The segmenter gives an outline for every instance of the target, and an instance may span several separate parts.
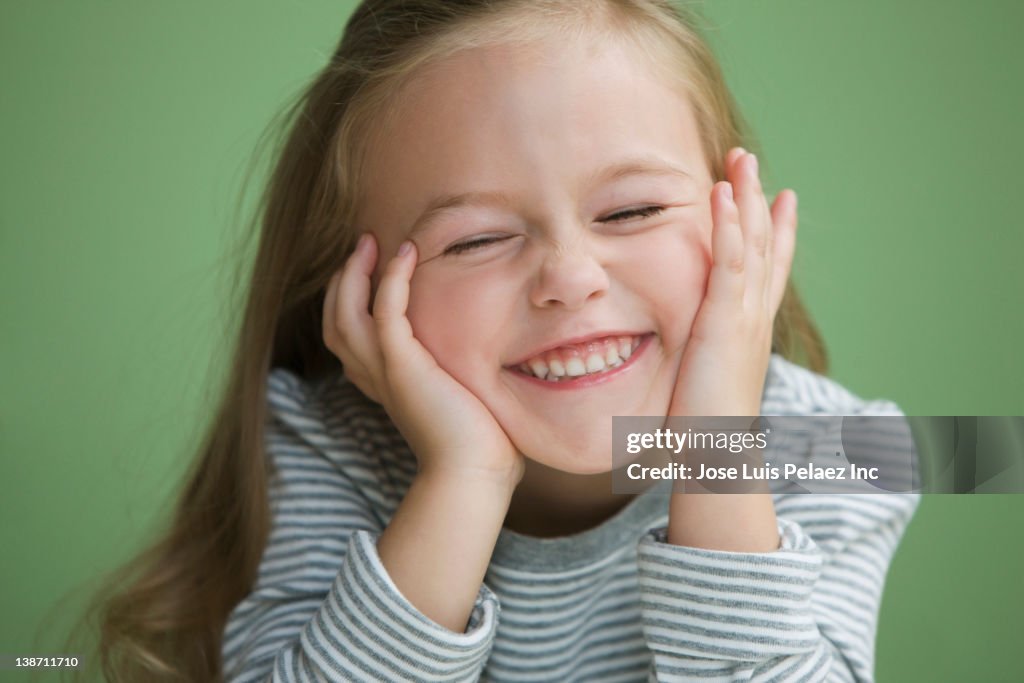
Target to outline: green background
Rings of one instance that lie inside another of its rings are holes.
[[[262,128],[330,55],[353,3],[316,0],[269,2],[5,2],[0,5],[0,345],[0,654],[59,653],[60,638],[93,578],[131,556],[163,513],[211,406],[204,390],[222,366],[224,304],[239,193],[250,154]],[[802,201],[795,276],[830,348],[834,377],[860,396],[892,398],[909,414],[1024,414],[1021,184],[1024,56],[1019,37],[1024,4],[1015,2],[752,0],[710,0],[705,11],[729,82],[763,145],[762,167],[771,190],[793,186]],[[894,560],[882,605],[877,661],[878,681],[1020,680],[1020,635],[1024,630],[1024,496],[931,496],[924,500]],[[21,680],[23,673],[6,671],[0,679]]]

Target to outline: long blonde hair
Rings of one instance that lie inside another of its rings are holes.
[[[166,529],[154,544],[107,579],[106,588],[97,593],[85,622],[99,626],[99,661],[109,681],[212,681],[221,680],[220,641],[229,611],[251,590],[269,530],[268,487],[271,474],[264,456],[263,431],[267,375],[272,367],[283,366],[310,380],[340,370],[340,364],[322,343],[321,315],[325,284],[354,246],[360,163],[375,135],[383,129],[394,99],[419,67],[463,49],[500,42],[529,41],[558,30],[570,34],[597,30],[609,37],[630,39],[685,88],[694,109],[714,181],[723,179],[723,154],[736,145],[759,151],[738,112],[712,52],[698,33],[698,15],[664,0],[366,0],[355,10],[331,59],[279,121],[283,141],[274,151],[276,160],[252,222],[260,226],[254,261],[247,275],[237,278],[240,318],[232,324],[233,354],[219,401]],[[790,281],[774,325],[773,350],[822,374],[827,371],[824,345]]]

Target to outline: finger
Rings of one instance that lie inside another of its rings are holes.
[[[764,310],[768,310],[771,299],[771,285],[774,268],[775,229],[773,216],[768,201],[767,196],[762,187],[760,194],[761,202],[761,210],[765,227],[764,275],[761,285],[761,305]]]
[[[373,318],[375,322],[379,341],[383,353],[386,370],[390,371],[407,359],[403,351],[409,350],[413,335],[411,325],[406,315],[410,292],[410,281],[416,265],[417,252],[414,244],[407,240],[399,248],[398,252],[388,264],[379,284],[373,305]]]
[[[741,302],[744,289],[744,278],[745,260],[742,231],[739,221],[739,213],[732,196],[732,189],[729,182],[725,181],[714,184],[712,192],[713,231],[712,236],[712,265],[706,298],[713,306]]]
[[[334,301],[334,310],[343,362],[355,363],[363,367],[371,374],[375,374],[380,370],[381,362],[377,339],[377,332],[369,313],[370,280],[377,258],[376,241],[370,233],[362,235],[342,272]]]
[[[746,280],[745,303],[763,302],[763,293],[766,265],[765,261],[767,241],[767,217],[765,213],[756,157],[752,154],[747,154],[740,159],[734,167],[736,174],[734,184],[744,243]]]
[[[325,346],[333,352],[338,340],[337,329],[337,316],[336,312],[337,300],[337,290],[344,266],[335,272],[325,287],[325,296],[322,311],[322,336]]]
[[[728,152],[726,156],[725,172],[727,177],[732,177],[732,170],[737,160],[748,152],[742,147],[733,147]]]
[[[771,282],[769,288],[769,309],[774,317],[780,305],[791,270],[795,249],[796,234],[798,223],[798,204],[796,192],[790,190],[785,190],[776,197],[771,210],[775,236],[773,248]]]
[[[762,307],[767,310],[770,297],[770,283],[771,279],[774,248],[774,231],[772,227],[772,213],[758,172],[758,195],[760,199],[760,209],[764,227],[764,247],[763,251],[765,262],[763,270],[763,280],[760,285]],[[731,150],[727,158],[728,166],[731,173],[735,173],[737,177],[742,178],[743,170],[737,165],[742,162],[745,155],[756,156],[741,147],[736,147]],[[754,289],[749,293],[752,301],[756,297]]]

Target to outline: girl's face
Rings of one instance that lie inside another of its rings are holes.
[[[489,409],[519,450],[528,458],[559,470],[582,474],[611,470],[612,416],[666,415],[684,346],[704,294],[710,266],[711,180],[692,113],[686,99],[654,76],[644,60],[624,46],[551,42],[531,48],[493,47],[469,50],[424,70],[400,99],[394,125],[369,156],[358,226],[373,232],[381,244],[376,279],[406,237],[415,241],[419,256],[407,314],[416,336],[448,373],[471,391]],[[580,374],[576,379],[549,381],[553,373]]]

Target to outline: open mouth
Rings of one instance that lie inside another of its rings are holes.
[[[615,336],[557,348],[546,352],[509,368],[530,378],[553,384],[563,384],[608,375],[627,365],[651,334],[643,335]]]

